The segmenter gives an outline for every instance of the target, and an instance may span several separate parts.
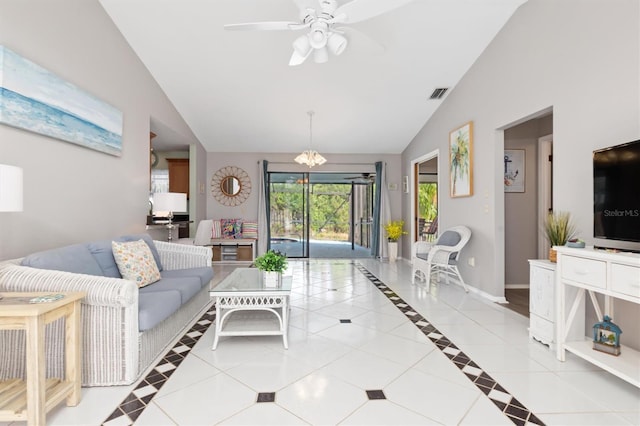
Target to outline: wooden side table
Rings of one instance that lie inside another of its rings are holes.
[[[79,403],[81,395],[81,347],[80,300],[85,297],[85,292],[62,292],[63,298],[54,302],[29,303],[29,299],[52,294],[48,292],[28,293],[0,293],[0,330],[26,330],[26,380],[16,379],[0,381],[0,421],[27,421],[28,425],[46,425],[45,414],[66,398],[66,406],[74,406]],[[65,378],[45,378],[45,325],[63,317],[65,318]]]

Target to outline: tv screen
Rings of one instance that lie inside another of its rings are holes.
[[[604,239],[635,242],[640,242],[640,140],[600,150],[594,151],[593,157],[594,177],[594,237]]]

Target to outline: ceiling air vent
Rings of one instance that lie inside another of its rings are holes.
[[[432,93],[429,98],[430,100],[434,100],[441,99],[445,94],[448,90],[448,88],[436,88]]]

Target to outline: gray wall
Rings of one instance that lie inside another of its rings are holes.
[[[204,153],[195,137],[141,62],[129,47],[97,1],[76,0],[38,1],[2,0],[0,16],[0,43],[122,111],[124,115],[123,152],[121,158],[0,124],[0,163],[21,166],[24,170],[24,212],[0,214],[0,259],[19,257],[33,251],[96,238],[107,238],[128,232],[144,232],[148,203],[149,167],[149,133],[151,116],[159,120],[195,146],[199,156],[200,174],[204,177]],[[203,215],[205,207],[195,207]]]
[[[501,168],[504,143],[502,130],[524,121],[542,111],[554,108],[554,207],[572,212],[582,237],[589,242],[592,236],[592,151],[597,148],[636,139],[640,133],[639,84],[639,3],[634,0],[618,0],[613,3],[602,0],[578,1],[530,0],[520,8],[487,48],[403,153],[403,174],[408,174],[411,160],[439,148],[441,153],[447,153],[449,131],[468,121],[474,121],[474,196],[453,199],[448,196],[448,188],[444,188],[440,199],[441,229],[461,223],[470,226],[474,234],[462,259],[462,272],[472,286],[499,298],[504,295],[504,201]],[[405,221],[411,218],[409,197],[402,201]],[[476,268],[466,265],[469,255],[476,258]],[[404,250],[409,250],[409,241],[404,239]]]

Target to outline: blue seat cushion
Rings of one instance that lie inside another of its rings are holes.
[[[208,285],[211,281],[214,275],[213,268],[209,267],[197,267],[193,268],[185,269],[169,270],[165,270],[160,273],[163,278],[173,278],[194,277],[198,277],[201,283],[201,287]]]
[[[458,244],[460,242],[461,238],[460,234],[456,232],[452,231],[445,231],[438,239],[436,243],[437,245],[450,246],[454,246]]]
[[[54,270],[98,276],[102,276],[102,269],[98,263],[84,244],[76,244],[74,245],[66,246],[40,252],[33,253],[22,259],[21,265],[41,269]]]
[[[178,291],[181,297],[181,303],[184,304],[200,291],[202,287],[200,283],[200,279],[197,277],[183,277],[179,278],[163,278],[156,282],[139,289],[140,295],[149,293],[173,290]]]
[[[179,309],[182,304],[180,292],[176,290],[169,290],[165,291],[161,291],[142,293],[140,291],[138,305],[138,315],[139,331],[145,331],[151,329],[170,316]]]

